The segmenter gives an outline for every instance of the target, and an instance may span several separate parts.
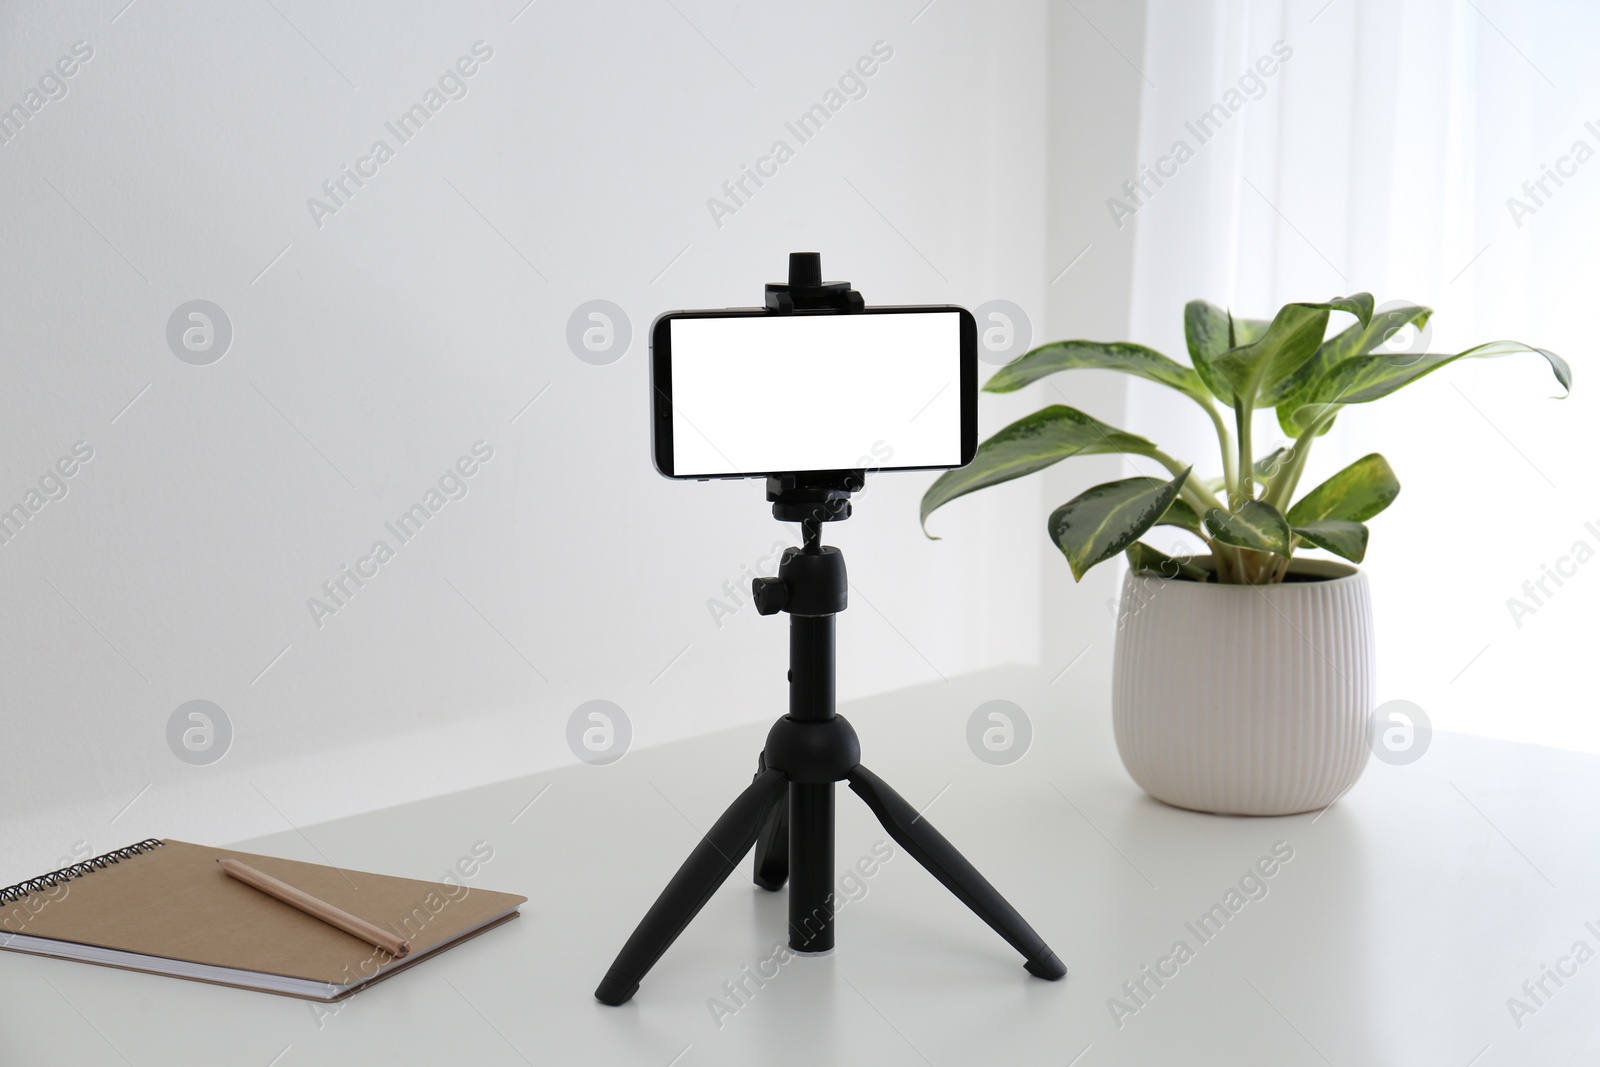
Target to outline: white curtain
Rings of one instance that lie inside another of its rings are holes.
[[[1380,653],[1379,700],[1405,698],[1422,706],[1437,728],[1600,752],[1600,714],[1591,680],[1600,619],[1600,512],[1592,319],[1600,302],[1600,77],[1591,52],[1600,35],[1600,5],[1504,0],[1312,0],[1290,3],[1149,0],[1139,158],[1152,174],[1129,175],[1133,190],[1107,189],[1107,239],[1136,242],[1131,337],[1183,359],[1182,305],[1200,296],[1252,317],[1268,317],[1281,303],[1367,290],[1382,303],[1401,298],[1435,308],[1427,350],[1453,353],[1481,341],[1508,337],[1555,350],[1573,366],[1576,390],[1567,401],[1537,355],[1457,363],[1377,404],[1350,409],[1312,454],[1305,488],[1372,450],[1387,455],[1405,487],[1394,507],[1374,520],[1366,565],[1373,582]],[[1198,462],[1198,472],[1219,473],[1215,440],[1193,406],[1141,381],[1130,390],[1127,426]],[[1255,430],[1260,453],[1283,437],[1268,414]]]

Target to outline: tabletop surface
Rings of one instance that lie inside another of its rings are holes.
[[[1273,819],[1215,817],[1169,808],[1145,796],[1119,766],[1104,707],[1078,707],[1039,670],[1018,666],[856,702],[842,709],[860,733],[865,763],[915,805],[1003,892],[1069,965],[1069,977],[1053,984],[1027,976],[1017,955],[887,838],[864,805],[842,786],[837,797],[838,951],[765,965],[785,936],[785,896],[753,887],[746,859],[623,1008],[601,1007],[591,993],[633,926],[704,831],[751,778],[764,724],[633,752],[607,767],[584,764],[240,843],[244,849],[412,877],[440,878],[466,858],[470,885],[528,895],[521,918],[334,1006],[12,953],[0,953],[0,1065],[224,1063],[265,1067],[360,1063],[543,1064],[1073,1064],[1473,1065],[1595,1063],[1600,1051],[1600,758],[1441,733],[1418,762],[1398,768],[1373,759],[1358,786],[1324,813]],[[997,767],[968,749],[967,717],[991,698],[1011,699],[1030,716],[1034,738],[1021,760]]]

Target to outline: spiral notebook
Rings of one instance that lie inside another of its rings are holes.
[[[151,839],[0,890],[0,948],[324,1001],[337,1000],[516,917],[525,897],[455,884],[386,876],[169,840]],[[224,857],[239,860],[410,940],[411,953],[400,959],[226,875],[216,862]]]

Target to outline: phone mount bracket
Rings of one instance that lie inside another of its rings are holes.
[[[801,523],[808,541],[814,539],[817,523],[843,520],[851,516],[850,494],[864,488],[865,469],[801,472],[769,476],[766,481],[767,499],[772,505],[773,516],[779,521]],[[823,282],[818,252],[791,252],[788,282],[768,282],[765,287],[765,306],[769,313],[783,315],[807,311],[828,311],[851,314],[864,311],[864,297],[847,281]]]

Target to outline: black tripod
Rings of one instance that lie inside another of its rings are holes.
[[[835,615],[847,606],[846,569],[841,551],[821,544],[821,523],[850,517],[849,494],[863,485],[864,471],[772,476],[766,486],[775,519],[803,524],[803,546],[784,551],[778,577],[756,578],[752,594],[759,614],[790,613],[790,712],[772,727],[754,779],[704,836],[636,928],[594,994],[604,1005],[619,1005],[632,998],[640,982],[751,848],[756,848],[754,882],[774,892],[789,880],[789,947],[799,953],[824,953],[834,949],[834,782],[845,781],[865,801],[893,839],[1026,958],[1027,972],[1052,981],[1066,975],[1066,966],[989,882],[899,794],[860,763],[860,746],[853,727],[835,712]],[[845,283],[821,284],[819,258],[813,253],[791,254],[789,285],[768,285],[768,308],[777,313],[809,308],[860,311],[862,298]]]

